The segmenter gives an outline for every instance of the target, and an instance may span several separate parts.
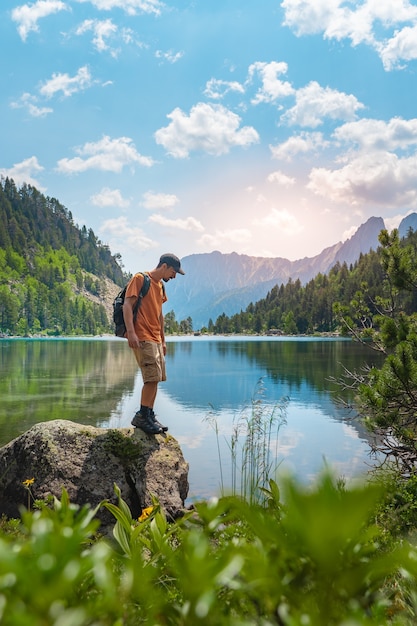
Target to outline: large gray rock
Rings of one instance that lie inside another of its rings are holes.
[[[134,518],[139,517],[143,508],[152,505],[151,493],[156,496],[168,517],[175,518],[183,513],[185,500],[188,494],[188,465],[185,461],[178,442],[170,435],[149,436],[138,429],[129,428],[117,429],[107,429],[77,424],[66,420],[56,420],[38,424],[0,449],[0,513],[10,517],[19,517],[21,507],[28,505],[28,492],[23,484],[25,480],[35,479],[30,489],[34,499],[44,499],[53,494],[60,499],[63,487],[68,491],[71,502],[81,505],[90,504],[93,508],[104,498],[115,503],[114,483],[120,488],[122,496],[129,506]],[[114,524],[115,520],[106,509],[102,508],[98,514],[104,527]]]

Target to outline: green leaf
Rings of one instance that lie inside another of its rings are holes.
[[[128,556],[132,555],[131,543],[130,542],[131,536],[119,521],[117,521],[113,529],[113,535],[116,540],[119,544],[124,552]]]
[[[119,507],[109,502],[103,502],[103,506],[109,510],[120,524],[127,532],[131,532],[132,526],[132,519],[130,515],[130,510],[128,515]]]

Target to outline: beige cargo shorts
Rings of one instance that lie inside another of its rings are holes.
[[[142,374],[143,382],[160,382],[166,380],[165,357],[163,353],[162,344],[149,341],[141,341],[138,348],[134,348],[135,357]]]

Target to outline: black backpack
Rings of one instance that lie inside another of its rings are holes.
[[[123,306],[125,298],[127,286],[127,284],[117,295],[113,302],[113,319],[115,326],[115,335],[119,337],[124,337],[126,330],[123,314]],[[141,304],[142,299],[149,291],[151,281],[148,275],[142,273],[144,280],[140,293],[133,309],[133,319],[136,320],[138,310]]]

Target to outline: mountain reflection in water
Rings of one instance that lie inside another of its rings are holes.
[[[185,458],[189,462],[190,498],[219,495],[220,473],[217,445],[221,448],[223,482],[227,488],[231,477],[230,442],[237,422],[244,416],[251,417],[254,402],[260,402],[267,416],[287,398],[286,422],[274,436],[271,444],[278,452],[276,463],[280,471],[292,471],[302,480],[310,480],[327,464],[347,478],[367,470],[369,448],[366,431],[356,422],[346,421],[347,414],[334,401],[341,391],[329,380],[342,374],[342,366],[356,371],[365,363],[379,365],[378,355],[351,341],[334,339],[263,337],[202,337],[168,338],[167,355],[168,380],[160,385],[155,409],[161,421],[169,426],[169,432],[180,442]],[[76,422],[111,428],[127,427],[138,406],[142,381],[132,354],[124,340],[102,338],[98,339],[17,339],[0,341],[0,446],[5,444],[38,422],[54,419],[68,419]],[[215,421],[218,431],[217,437],[207,418]]]

